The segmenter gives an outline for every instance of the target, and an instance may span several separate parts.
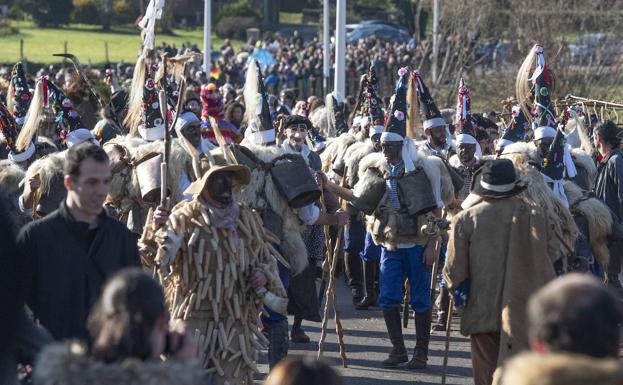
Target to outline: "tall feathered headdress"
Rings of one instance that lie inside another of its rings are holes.
[[[26,115],[33,96],[29,89],[28,83],[22,62],[20,61],[15,64],[12,70],[7,99],[7,108],[12,114],[16,122],[20,126],[24,124]]]
[[[552,94],[554,87],[554,81],[553,76],[545,61],[543,48],[540,44],[535,44],[521,66],[516,79],[516,88],[517,100],[522,106],[526,103],[533,115],[533,128],[544,127],[556,127],[556,120],[552,105]],[[524,109],[525,114],[529,113],[528,109]]]

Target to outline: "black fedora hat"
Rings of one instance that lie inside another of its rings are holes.
[[[483,167],[474,174],[471,193],[484,197],[491,198],[504,198],[513,196],[519,193],[528,186],[518,178],[512,161],[505,159],[497,159],[485,163]]]

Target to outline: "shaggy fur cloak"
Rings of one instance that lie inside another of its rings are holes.
[[[85,347],[76,343],[66,343],[53,345],[45,349],[39,358],[34,373],[34,385],[108,385],[112,384],[125,385],[165,385],[169,384],[188,385],[196,385],[208,383],[204,372],[198,365],[192,363],[161,362],[157,361],[144,362],[137,360],[126,360],[120,363],[113,363],[109,364],[94,360],[88,356]]]

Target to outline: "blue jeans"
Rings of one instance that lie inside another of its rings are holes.
[[[432,307],[430,290],[430,286],[432,271],[424,265],[422,259],[424,248],[423,246],[415,246],[410,248],[398,249],[394,251],[390,251],[382,247],[380,269],[380,291],[379,306],[383,309],[390,309],[403,303],[403,295],[404,279],[409,277],[410,293],[410,305],[415,312],[420,313],[427,311]]]

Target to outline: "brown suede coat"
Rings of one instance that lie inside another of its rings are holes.
[[[451,290],[457,288],[464,280],[469,279],[470,285],[469,296],[461,318],[461,332],[466,335],[481,333],[501,332],[501,337],[498,363],[528,347],[525,308],[529,295],[555,277],[555,273],[548,246],[552,234],[547,225],[545,214],[541,208],[525,204],[516,197],[498,199],[487,199],[461,212],[453,218],[448,245],[447,260],[444,269],[444,276]]]
[[[548,354],[526,353],[513,358],[505,365],[502,376],[501,385],[618,385],[623,384],[623,367],[617,358],[594,358],[586,356],[570,354]]]

